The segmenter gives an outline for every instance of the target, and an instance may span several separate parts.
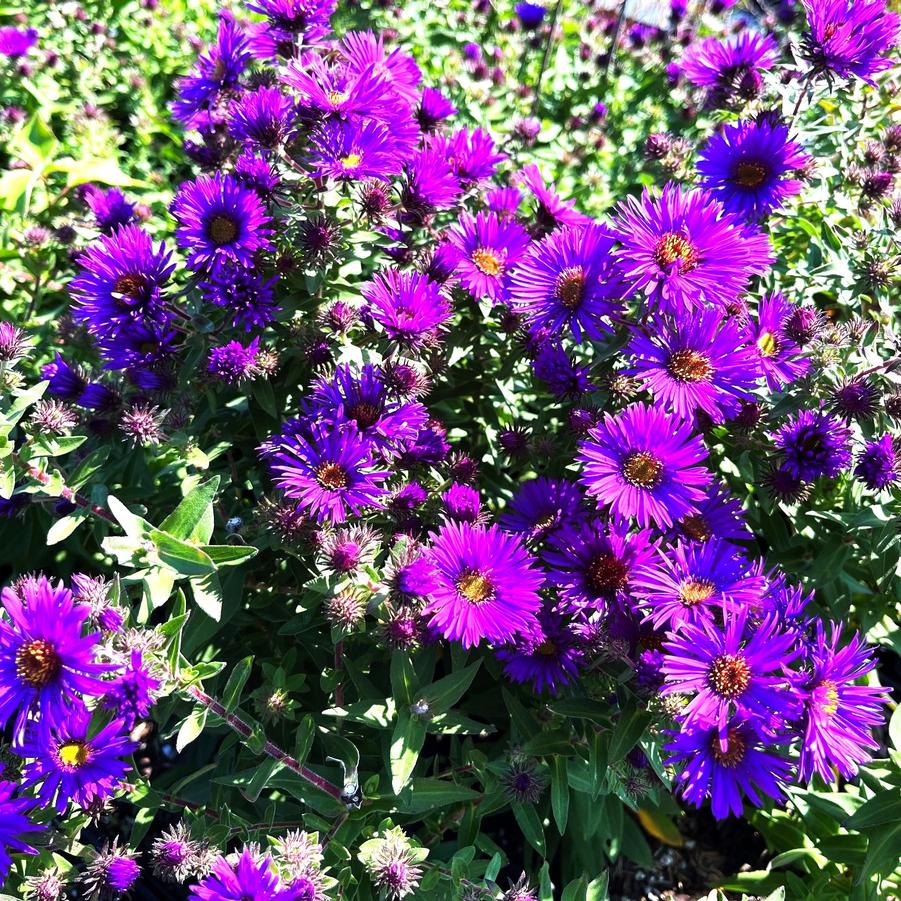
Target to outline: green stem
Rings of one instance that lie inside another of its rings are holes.
[[[541,94],[543,77],[549,63],[552,48],[555,41],[557,24],[563,3],[563,0],[557,0],[552,16],[546,41],[540,69],[537,77],[531,115],[535,117],[539,109]]]

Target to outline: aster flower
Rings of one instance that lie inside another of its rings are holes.
[[[454,482],[441,496],[446,520],[476,524],[483,524],[487,518],[487,514],[482,511],[481,498],[478,490],[467,485]]]
[[[822,476],[833,478],[851,463],[850,441],[851,433],[843,421],[820,410],[805,409],[791,417],[771,436],[781,453],[783,469],[800,480],[811,481]]]
[[[872,729],[885,723],[884,705],[888,703],[888,691],[880,686],[866,686],[853,684],[877,667],[872,654],[859,634],[855,633],[847,644],[839,648],[842,626],[831,622],[828,638],[822,622],[817,622],[816,637],[807,649],[807,670],[799,686],[803,699],[801,752],[799,762],[799,776],[807,782],[815,773],[828,783],[836,781],[833,767],[846,779],[853,778],[859,766],[868,762],[879,745],[872,736]]]
[[[103,695],[107,686],[98,678],[112,668],[94,661],[99,632],[82,636],[82,628],[90,612],[87,606],[74,604],[71,592],[60,583],[54,587],[43,575],[24,582],[18,592],[10,588],[3,589],[1,601],[9,619],[0,621],[0,722],[7,723],[17,714],[15,733],[21,735],[29,712],[38,715],[42,721],[53,723],[68,716],[72,708],[80,704],[79,695],[92,696]]]
[[[374,884],[389,901],[397,901],[413,893],[419,885],[422,873],[421,863],[429,853],[427,849],[413,847],[401,827],[392,827],[362,845],[359,856]]]
[[[843,381],[831,393],[829,407],[847,421],[853,420],[864,421],[872,418],[875,414],[879,397],[879,391],[873,383],[864,376]]]
[[[437,210],[453,208],[461,192],[461,186],[448,161],[435,149],[427,148],[418,151],[407,164],[404,183],[401,192],[401,201],[407,221],[418,223],[424,222]]]
[[[526,29],[531,30],[537,29],[543,22],[546,14],[546,10],[544,6],[523,0],[515,5],[514,10],[518,19]]]
[[[653,546],[648,532],[643,530],[631,535],[625,522],[614,520],[603,524],[599,519],[587,523],[560,529],[550,536],[542,557],[547,569],[547,580],[558,588],[560,599],[559,609],[567,611],[606,611],[619,594],[631,591],[635,572],[652,560]]]
[[[85,872],[83,880],[87,894],[99,901],[116,901],[130,891],[140,876],[140,867],[136,861],[137,853],[127,848],[119,848],[117,839],[111,846],[102,852],[90,863]]]
[[[382,35],[377,36],[371,31],[365,32],[349,32],[344,35],[340,44],[349,72],[368,73],[375,71],[386,77],[395,95],[405,108],[411,108],[415,106],[419,96],[418,86],[421,80],[421,73],[413,57],[398,48],[386,52]]]
[[[622,246],[618,254],[622,276],[633,292],[642,292],[668,312],[680,314],[703,303],[723,306],[736,299],[747,287],[751,274],[766,272],[772,258],[767,237],[723,210],[722,205],[704,190],[685,191],[675,183],[668,183],[658,197],[645,190],[640,201],[632,196],[620,205],[615,227]]]
[[[279,437],[269,462],[278,486],[283,490],[286,497],[297,499],[300,507],[306,510],[320,522],[343,523],[349,512],[358,517],[365,507],[383,507],[381,496],[386,492],[381,484],[390,473],[377,469],[372,457],[372,445],[353,427],[338,428],[312,423],[308,435],[283,435]]]
[[[350,528],[327,533],[322,540],[318,550],[318,559],[322,568],[340,574],[352,574],[373,563],[380,547],[379,535],[367,526],[351,526]]]
[[[564,479],[556,479],[540,476],[519,486],[507,509],[500,518],[500,523],[507,532],[521,535],[526,541],[535,542],[545,540],[563,527],[576,525],[584,519],[584,496],[578,486]]]
[[[533,196],[537,204],[534,217],[537,234],[545,234],[559,227],[578,227],[592,225],[591,218],[575,210],[573,201],[564,201],[556,191],[553,183],[546,183],[537,164],[528,164],[521,169],[516,178]]]
[[[570,357],[558,342],[548,342],[542,344],[538,349],[533,362],[535,376],[545,383],[552,394],[559,401],[577,399],[596,388],[589,379],[590,367],[581,366]]]
[[[521,258],[510,279],[508,302],[514,311],[526,317],[532,329],[544,329],[559,337],[570,331],[578,344],[584,335],[593,340],[600,340],[609,327],[602,318],[618,308],[622,288],[614,274],[612,253],[616,240],[606,225],[594,224],[582,228],[562,228],[546,237]]]
[[[137,722],[146,718],[153,703],[153,696],[162,683],[153,676],[144,661],[140,650],[132,650],[129,661],[114,681],[110,683],[103,699],[104,705],[118,714],[128,731],[132,730]]]
[[[553,613],[539,614],[539,631],[519,636],[512,645],[498,649],[495,654],[504,664],[504,674],[515,683],[531,683],[535,692],[541,693],[546,690],[556,696],[562,687],[569,684],[577,678],[583,653],[580,643],[560,615]]]
[[[507,766],[500,776],[499,781],[503,791],[512,802],[520,804],[534,804],[540,801],[546,790],[548,781],[544,771],[533,758],[522,756],[519,752],[514,752]]]
[[[315,177],[359,181],[369,178],[387,179],[400,173],[404,163],[411,157],[418,134],[415,124],[410,121],[409,127],[391,128],[373,119],[359,120],[334,118],[326,121],[316,128],[310,136],[310,155],[308,162]]]
[[[117,336],[125,325],[136,322],[145,316],[161,316],[161,293],[174,269],[171,254],[163,243],[155,245],[151,237],[138,226],[129,224],[118,227],[113,233],[94,242],[78,257],[79,272],[69,283],[68,289],[76,305],[73,309],[74,318],[83,324],[95,335],[101,338]]]
[[[633,576],[634,593],[641,598],[647,610],[647,620],[657,628],[679,629],[683,623],[695,623],[712,615],[714,611],[755,605],[767,587],[766,580],[734,546],[718,538],[714,538],[704,543],[680,544],[659,552],[655,560],[639,565]]]
[[[246,346],[235,340],[231,341],[224,345],[212,348],[209,355],[207,366],[207,371],[216,379],[230,385],[235,385],[245,380],[254,378],[259,372],[257,361],[259,350],[259,338],[257,337]]]
[[[810,364],[791,335],[790,325],[800,309],[791,304],[779,292],[763,297],[759,304],[756,319],[749,327],[750,336],[758,352],[760,365],[770,391],[775,392],[804,375],[808,371]]]
[[[673,741],[665,747],[671,764],[685,764],[675,780],[681,795],[698,808],[709,798],[714,816],[723,820],[731,813],[740,817],[743,810],[742,795],[746,796],[755,806],[762,806],[764,796],[779,800],[784,797],[782,786],[789,779],[791,768],[789,762],[773,749],[773,744],[759,735],[752,725],[739,715],[727,722],[723,739],[720,729],[707,727],[683,728],[677,733],[671,733]]]
[[[257,251],[271,249],[269,224],[270,219],[257,193],[232,176],[218,172],[213,175],[199,177],[181,187],[169,208],[177,221],[176,238],[178,245],[188,251],[188,265],[194,269],[211,269],[218,265],[228,262],[250,267]]]
[[[119,226],[131,223],[135,216],[135,205],[127,201],[121,190],[115,187],[104,190],[90,185],[85,193],[85,201],[95,218],[97,226],[102,232],[109,234],[116,230]]]
[[[387,269],[377,273],[372,281],[363,286],[362,292],[369,305],[368,311],[374,321],[380,325],[389,339],[400,347],[411,349],[421,348],[436,336],[438,329],[451,317],[451,308],[439,284],[420,273]]]
[[[62,814],[71,800],[84,809],[113,796],[118,790],[131,765],[123,759],[137,749],[138,744],[129,740],[122,720],[114,720],[92,735],[90,713],[83,709],[73,709],[64,716],[32,728],[22,746],[21,755],[30,761],[26,766],[23,777],[26,785],[41,785],[36,795],[47,808],[52,805]]]
[[[392,89],[387,73],[377,72],[373,66],[359,72],[351,70],[343,61],[333,65],[317,54],[304,54],[301,58],[290,60],[284,72],[283,81],[290,86],[298,97],[302,117],[316,120],[322,117],[362,117],[376,119],[385,124],[390,124],[393,113],[406,117],[407,111],[402,109]]]
[[[771,69],[779,59],[778,47],[773,37],[750,29],[745,29],[724,39],[710,38],[691,44],[684,54],[681,63],[682,74],[694,85],[705,88],[710,92],[712,102],[721,103],[731,100],[736,93],[741,98],[751,99],[759,93],[761,82],[760,71]]]
[[[14,364],[26,356],[30,348],[31,342],[23,331],[9,322],[0,321],[0,364]]]
[[[29,844],[25,837],[31,834],[36,834],[48,827],[31,822],[29,815],[39,803],[36,799],[26,797],[16,798],[14,794],[18,787],[13,781],[0,781],[0,881],[5,881],[12,865],[11,853],[28,854],[36,854],[37,850]]]
[[[282,888],[271,857],[267,855],[257,858],[246,846],[234,866],[225,857],[219,857],[213,866],[209,875],[192,887],[189,901],[293,901],[296,896]]]
[[[32,28],[26,29],[20,29],[13,27],[2,27],[0,31],[0,54],[12,60],[17,60],[25,56],[37,43],[39,34],[37,30]]]
[[[450,136],[436,135],[431,138],[429,146],[445,158],[451,166],[453,172],[464,186],[489,179],[494,175],[497,165],[508,157],[497,150],[493,138],[486,132],[478,128],[471,131],[462,127]]]
[[[268,279],[257,271],[233,264],[226,264],[216,268],[199,286],[203,301],[226,311],[230,315],[233,327],[243,327],[246,331],[267,326],[281,309],[274,300],[273,287],[278,281],[278,274]]]
[[[275,87],[261,86],[255,90],[246,92],[232,105],[228,120],[228,132],[238,140],[267,149],[274,149],[290,138],[295,117],[292,100]]]
[[[803,36],[803,56],[810,63],[813,74],[848,79],[856,76],[875,86],[875,75],[893,66],[895,62],[890,53],[898,42],[901,23],[898,14],[887,9],[884,0],[804,0],[809,29]]]
[[[512,221],[501,221],[495,214],[480,212],[474,217],[467,213],[461,215],[460,224],[448,232],[448,241],[458,252],[455,274],[475,298],[487,297],[494,302],[505,300],[510,273],[530,243],[528,236],[520,226]]]
[[[642,404],[629,407],[615,416],[608,413],[580,446],[578,458],[583,465],[583,474],[580,480],[601,504],[609,504],[614,515],[637,519],[641,527],[653,522],[668,527],[692,512],[695,504],[704,499],[703,487],[711,481],[711,476],[701,464],[708,455],[699,437],[694,434],[690,424]]]
[[[271,198],[280,183],[280,179],[269,160],[265,155],[254,152],[251,148],[246,148],[236,160],[233,171],[234,176],[244,185],[253,190],[264,200]]]
[[[61,354],[57,351],[52,362],[41,366],[41,378],[49,382],[48,389],[49,393],[55,397],[70,401],[76,401],[80,398],[88,383],[82,372],[77,366],[73,367],[65,361]]]
[[[505,220],[516,216],[522,197],[519,187],[511,187],[498,187],[490,189],[485,195],[485,200],[489,210],[497,214],[500,219]]]
[[[734,320],[725,318],[719,309],[706,309],[692,317],[674,321],[665,319],[658,321],[650,332],[635,331],[627,350],[635,363],[626,372],[639,378],[653,394],[656,403],[666,407],[684,419],[691,420],[696,412],[703,411],[716,424],[737,414],[742,399],[752,399],[759,372],[756,352],[743,344],[739,326]]]
[[[811,161],[811,156],[803,151],[801,145],[790,139],[788,126],[764,121],[745,121],[725,125],[722,130],[714,133],[703,148],[697,166],[702,186],[708,189],[727,211],[750,221],[758,220],[780,209],[787,198],[800,192],[803,184],[792,176]]]
[[[857,459],[853,474],[871,490],[880,491],[898,480],[901,468],[892,435],[887,433],[874,441],[868,441]]]
[[[504,533],[496,526],[482,527],[464,523],[445,522],[437,533],[431,533],[430,556],[435,570],[436,582],[430,601],[424,612],[430,619],[429,625],[450,641],[459,641],[467,648],[478,644],[484,639],[496,644],[508,641],[516,634],[534,630],[535,614],[542,604],[538,592],[544,580],[518,538]]]
[[[183,883],[194,874],[202,848],[200,843],[192,839],[184,824],[179,823],[160,833],[153,843],[150,853],[153,864],[154,875],[166,882]]]
[[[425,133],[433,132],[441,122],[453,116],[458,112],[451,102],[438,90],[427,86],[422,92],[416,112],[416,119],[421,129]]]
[[[706,542],[715,536],[720,539],[731,541],[749,541],[754,537],[745,520],[745,515],[740,501],[721,483],[715,482],[708,488],[705,500],[697,504],[692,512],[685,516],[677,523],[676,530],[682,539],[697,542]]]
[[[767,617],[752,627],[748,624],[749,612],[747,608],[723,609],[723,625],[718,625],[710,618],[700,618],[694,623],[683,622],[664,644],[666,685],[661,689],[664,695],[675,693],[693,695],[683,712],[687,726],[715,726],[719,729],[722,751],[726,750],[727,723],[736,710],[767,725],[773,718],[787,718],[795,713],[796,704],[787,686],[785,668],[802,652],[795,645],[795,636],[779,627],[776,617]]]

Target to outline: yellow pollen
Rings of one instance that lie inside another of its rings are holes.
[[[580,306],[583,300],[586,283],[586,275],[581,267],[577,266],[565,269],[558,276],[555,287],[555,294],[566,309],[575,310]]]
[[[761,334],[756,342],[758,350],[763,357],[770,358],[776,357],[779,353],[781,348],[781,344],[777,335],[770,331],[766,331]]]
[[[219,246],[227,244],[235,240],[238,234],[238,227],[235,221],[231,217],[224,215],[217,215],[212,217],[208,225],[208,236],[213,243]]]
[[[657,242],[654,252],[654,260],[662,269],[666,269],[678,262],[680,272],[689,272],[698,266],[699,255],[695,246],[685,237],[674,232],[670,232],[663,235]]]
[[[355,153],[350,153],[340,159],[341,166],[345,169],[353,169],[359,167],[362,161],[362,154],[353,152]]]
[[[836,713],[839,705],[839,695],[836,683],[830,680],[824,680],[816,687],[815,692],[817,699],[817,704],[819,711],[830,717]]]
[[[642,451],[629,454],[624,461],[622,467],[622,474],[626,481],[636,487],[647,489],[651,489],[659,485],[662,479],[663,462],[651,453]]]
[[[322,487],[332,490],[348,487],[348,478],[347,474],[341,466],[335,463],[327,462],[322,462],[315,470],[316,477]]]
[[[344,92],[336,91],[330,91],[327,96],[329,102],[333,107],[337,107],[341,104],[346,101],[348,95]]]
[[[751,670],[744,657],[740,655],[723,654],[715,658],[711,664],[708,673],[708,683],[710,687],[719,697],[730,700],[737,698],[745,692],[750,684],[751,678]]]
[[[675,352],[671,355],[666,367],[671,376],[678,381],[689,383],[695,383],[708,380],[713,372],[713,368],[708,357],[694,350],[684,349]]]
[[[466,570],[459,577],[456,582],[457,589],[461,596],[474,605],[479,605],[494,598],[494,587],[489,577],[485,574],[477,570]]]
[[[711,743],[711,752],[716,762],[720,765],[731,769],[737,766],[743,759],[746,751],[746,741],[735,728],[729,728],[726,737],[727,746],[724,752],[719,734],[714,734]]]
[[[690,578],[679,587],[679,598],[683,605],[687,607],[693,607],[703,603],[711,598],[715,591],[715,585],[709,580]]]
[[[59,746],[57,752],[59,760],[67,767],[80,768],[90,761],[91,752],[87,743],[80,741],[69,741]]]
[[[494,250],[481,247],[473,251],[471,258],[475,266],[484,274],[492,277],[496,277],[502,275],[504,271],[504,263]]]

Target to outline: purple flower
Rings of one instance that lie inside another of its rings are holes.
[[[595,389],[589,378],[590,367],[578,365],[557,342],[546,342],[541,344],[535,355],[533,366],[535,376],[545,383],[552,394],[559,401],[576,399]]]
[[[455,522],[464,522],[474,524],[482,524],[487,517],[481,510],[481,498],[478,490],[470,486],[454,482],[441,496],[446,519]]]
[[[374,35],[371,31],[346,33],[341,42],[341,48],[346,58],[348,70],[355,73],[371,73],[375,71],[386,77],[394,94],[405,108],[414,108],[419,96],[419,84],[421,80],[421,73],[412,56],[397,48],[387,52],[384,46],[383,37]]]
[[[91,611],[86,605],[75,605],[71,592],[59,584],[54,587],[43,575],[23,581],[18,593],[10,588],[3,589],[2,602],[10,621],[0,619],[0,722],[6,724],[17,714],[15,733],[20,736],[29,713],[39,715],[42,722],[53,723],[66,718],[73,707],[82,704],[78,695],[99,696],[105,692],[107,685],[97,678],[112,668],[94,661],[99,632],[83,636],[83,626]]]
[[[232,105],[228,121],[228,129],[230,134],[237,139],[267,149],[274,149],[290,138],[295,116],[291,99],[282,94],[278,88],[262,86],[253,91],[246,92]]]
[[[134,204],[128,202],[121,190],[115,187],[104,190],[90,185],[85,193],[85,201],[94,215],[98,228],[106,234],[110,234],[120,226],[131,223],[135,218]]]
[[[760,365],[770,391],[775,392],[804,375],[809,368],[810,362],[787,332],[786,326],[799,309],[790,303],[778,292],[762,298],[758,307],[756,322],[749,326],[750,335],[757,350]]]
[[[864,686],[853,684],[876,667],[876,662],[860,635],[856,633],[844,647],[839,648],[842,626],[832,622],[828,638],[822,622],[818,622],[815,640],[808,646],[806,663],[809,669],[799,687],[803,697],[802,734],[799,774],[802,779],[809,780],[815,773],[828,783],[835,781],[834,767],[846,779],[853,779],[859,765],[868,762],[879,745],[873,738],[871,730],[884,723],[884,706],[888,701],[887,690],[878,686]]]
[[[52,362],[41,366],[41,377],[49,382],[48,390],[51,395],[69,401],[78,401],[88,384],[86,379],[79,369],[71,366],[65,361],[58,351]]]
[[[264,200],[270,198],[274,193],[280,182],[280,178],[265,155],[259,155],[248,147],[238,158],[234,167],[233,174],[242,184],[253,190]]]
[[[749,610],[743,606],[733,610],[723,609],[723,626],[701,617],[694,623],[681,623],[677,632],[671,632],[664,646],[666,657],[664,668],[667,683],[662,690],[663,694],[693,694],[683,712],[687,726],[717,726],[724,751],[728,720],[737,709],[744,716],[752,716],[767,727],[773,720],[789,718],[795,713],[796,704],[788,687],[784,668],[800,654],[793,635],[782,630],[775,617],[767,617],[752,627],[748,624]]]
[[[685,763],[676,780],[682,797],[699,808],[709,797],[714,817],[724,820],[730,813],[740,817],[743,809],[742,794],[758,807],[762,805],[764,796],[779,800],[783,798],[782,784],[788,780],[791,768],[789,762],[772,750],[772,744],[759,735],[752,724],[738,715],[727,722],[723,732],[714,727],[681,728],[678,733],[670,733],[674,740],[664,748],[671,755],[668,762],[675,764]]]
[[[31,28],[23,30],[12,27],[0,28],[0,54],[13,60],[17,60],[26,55],[37,42],[38,38],[38,30]]]
[[[137,722],[146,718],[153,703],[153,695],[161,685],[160,681],[152,676],[144,661],[140,650],[132,650],[129,662],[109,686],[104,696],[104,705],[115,711],[123,721],[127,730],[131,731]]]
[[[427,86],[422,92],[416,112],[416,119],[422,131],[426,133],[433,132],[441,122],[455,115],[458,111],[453,105],[439,90]]]
[[[512,221],[501,221],[495,214],[480,212],[474,217],[467,213],[461,215],[460,224],[448,232],[448,241],[459,251],[455,274],[475,299],[487,297],[496,303],[506,298],[510,272],[517,263],[529,244],[529,237],[519,225]]]
[[[858,457],[854,471],[854,475],[863,482],[870,490],[881,491],[899,478],[899,462],[894,443],[893,437],[887,433],[878,439],[867,442],[863,450]]]
[[[679,315],[704,303],[725,307],[746,290],[751,275],[765,272],[772,258],[767,237],[723,210],[722,205],[704,190],[685,191],[675,183],[668,183],[659,197],[645,190],[640,201],[632,197],[620,205],[616,227],[622,246],[618,254],[623,277],[633,292],[641,291],[667,311]]]
[[[578,344],[584,335],[593,340],[600,340],[609,327],[602,318],[617,309],[623,288],[613,273],[613,250],[616,239],[605,225],[593,224],[582,228],[562,228],[553,232],[532,248],[518,263],[510,279],[508,302],[514,311],[523,315],[531,329],[544,329],[561,338],[564,332],[571,332]]]
[[[448,209],[454,206],[461,192],[461,186],[448,161],[436,150],[428,148],[417,152],[407,165],[405,181],[401,191],[401,201],[405,212],[410,221],[419,222],[423,221],[437,210]]]
[[[634,591],[642,600],[647,610],[647,619],[657,628],[679,629],[685,622],[694,624],[703,619],[709,619],[714,611],[756,605],[766,588],[766,580],[734,546],[716,537],[704,543],[680,544],[659,552],[656,559],[637,568],[633,579]]]
[[[226,262],[231,262],[248,267],[252,266],[256,252],[271,249],[269,222],[270,218],[258,194],[233,177],[218,172],[213,175],[202,176],[182,186],[169,208],[177,221],[176,238],[178,245],[188,251],[188,265],[195,270],[213,268]]]
[[[711,38],[691,44],[683,56],[681,63],[682,72],[689,81],[697,86],[707,88],[717,102],[731,99],[733,93],[738,92],[740,96],[756,96],[760,86],[759,70],[771,69],[779,59],[778,47],[773,37],[749,29],[745,29],[722,40]]]
[[[533,196],[538,203],[534,215],[537,230],[541,235],[560,227],[578,227],[592,224],[591,218],[575,210],[573,201],[564,201],[556,191],[553,183],[549,184],[545,182],[540,170],[536,164],[527,164],[518,174],[517,179]]]
[[[524,0],[515,5],[514,10],[517,16],[524,28],[531,30],[537,29],[543,22],[546,14],[546,10],[544,6]]]
[[[232,264],[218,266],[199,286],[203,301],[225,310],[231,318],[233,327],[243,327],[246,331],[267,326],[281,309],[274,300],[273,287],[278,282],[278,275],[268,279],[255,270]]]
[[[212,348],[209,355],[207,366],[207,371],[216,379],[230,385],[235,385],[242,381],[255,377],[259,372],[257,361],[259,350],[259,337],[255,337],[246,347],[238,340],[231,341],[224,345]]]
[[[539,593],[544,578],[517,537],[506,534],[496,526],[484,527],[463,523],[445,522],[437,533],[431,533],[430,555],[437,580],[424,614],[430,617],[429,626],[450,641],[460,641],[465,649],[478,644],[484,639],[494,644],[508,642],[518,633],[533,632],[537,623],[535,615],[542,605]]]
[[[38,804],[37,800],[26,797],[14,798],[13,796],[18,787],[16,783],[9,781],[0,781],[0,881],[5,881],[12,865],[11,853],[37,854],[37,850],[24,839],[30,833],[35,834],[48,827],[32,823],[28,816]]]
[[[291,60],[286,68],[283,80],[292,87],[300,99],[300,107],[304,116],[315,119],[321,116],[364,117],[378,120],[384,124],[390,124],[393,116],[407,117],[407,113],[392,90],[387,73],[378,73],[371,67],[361,71],[353,71],[344,64],[330,64],[317,55],[305,54],[302,58]]]
[[[59,720],[43,722],[32,729],[22,747],[21,755],[32,760],[25,767],[23,778],[26,785],[40,785],[37,795],[46,807],[54,806],[62,814],[71,800],[85,809],[115,795],[131,765],[123,759],[137,749],[137,743],[130,741],[121,720],[114,720],[92,735],[89,711],[75,709]]]
[[[269,464],[278,485],[288,498],[297,499],[300,506],[319,522],[329,521],[334,524],[345,522],[349,512],[358,517],[366,507],[381,507],[385,489],[381,484],[390,473],[377,469],[372,456],[373,446],[352,427],[340,428],[312,423],[307,434],[292,434],[277,436]]]
[[[564,479],[554,479],[541,476],[521,484],[500,520],[501,525],[507,532],[519,534],[527,541],[534,542],[544,540],[563,527],[576,525],[585,518],[583,507],[584,499],[581,489],[576,485]]]
[[[556,696],[562,687],[571,683],[577,678],[584,653],[577,638],[560,615],[553,613],[541,613],[538,618],[539,624],[536,631],[520,635],[512,645],[498,649],[495,654],[504,664],[504,674],[515,683],[530,683],[536,693],[548,692]]]
[[[599,503],[609,505],[614,515],[636,519],[642,527],[652,522],[667,527],[694,511],[695,504],[705,499],[703,489],[711,480],[711,476],[701,463],[708,455],[700,438],[694,434],[690,424],[642,404],[635,404],[614,416],[607,413],[580,446],[578,458],[583,465],[582,482]]]
[[[271,857],[267,855],[258,859],[245,847],[234,867],[223,857],[219,857],[214,864],[209,875],[192,887],[189,901],[298,901],[298,896],[289,890],[282,889]]]
[[[485,199],[489,210],[497,214],[500,219],[504,220],[514,218],[517,213],[522,197],[518,187],[495,187],[486,192]]]
[[[725,319],[719,309],[706,309],[693,316],[674,321],[661,319],[647,332],[635,331],[627,351],[635,361],[627,373],[638,377],[653,394],[655,403],[672,411],[683,419],[691,420],[697,411],[704,411],[715,424],[734,417],[740,408],[741,401],[751,399],[759,374],[756,352],[742,343],[742,333],[734,319]]]
[[[385,179],[400,173],[404,163],[412,154],[419,131],[412,121],[398,123],[398,128],[391,128],[380,122],[370,119],[364,120],[328,119],[315,129],[310,138],[311,154],[308,161],[315,177],[359,181],[369,178]]]
[[[812,159],[798,143],[790,139],[788,126],[764,121],[745,121],[725,125],[722,130],[714,133],[701,152],[697,167],[702,185],[730,212],[748,221],[758,220],[781,208],[787,198],[800,192],[803,184],[792,176]]]
[[[422,274],[414,272],[401,272],[394,269],[378,271],[373,280],[363,287],[362,292],[369,304],[368,311],[374,321],[380,325],[387,337],[401,348],[416,350],[428,345],[438,335],[438,329],[451,317],[451,308],[439,284]]]
[[[129,892],[140,877],[140,868],[136,860],[136,852],[118,847],[118,840],[114,840],[111,846],[96,856],[85,871],[84,880],[86,891],[98,899],[119,899]]]
[[[477,128],[471,132],[465,128],[461,128],[450,136],[436,135],[431,138],[429,146],[444,156],[451,166],[453,172],[464,185],[472,184],[492,177],[498,164],[507,158],[506,154],[497,151],[493,139],[487,132]]]
[[[873,76],[893,66],[896,62],[889,53],[897,44],[901,22],[897,13],[887,10],[884,0],[804,0],[809,29],[803,36],[803,56],[811,65],[814,73],[849,79],[856,76],[870,84],[875,85]]]
[[[819,410],[809,410],[805,409],[790,417],[772,436],[782,455],[782,468],[799,480],[811,481],[822,476],[833,478],[851,463],[850,441],[851,433],[847,425],[839,418]]]
[[[679,521],[675,527],[682,540],[705,542],[714,537],[730,541],[749,541],[754,537],[745,520],[744,512],[740,501],[732,495],[726,487],[720,483],[714,483],[708,488],[705,500],[695,506],[694,510]]]

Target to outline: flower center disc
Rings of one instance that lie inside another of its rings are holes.
[[[751,682],[751,670],[744,657],[737,655],[726,655],[716,657],[710,667],[708,674],[708,681],[711,688],[718,696],[727,699],[737,698],[745,692]]]
[[[751,188],[758,188],[765,182],[768,174],[768,168],[763,164],[756,161],[744,161],[738,163],[735,167],[732,176],[732,182],[742,187]]]
[[[833,716],[837,710],[839,705],[839,695],[836,683],[831,680],[824,680],[816,686],[813,692],[814,699],[819,711],[829,717]]]
[[[352,152],[341,158],[340,163],[345,170],[358,168],[362,161],[362,155],[356,152]]]
[[[60,762],[66,766],[72,768],[79,768],[85,765],[90,759],[90,749],[85,742],[72,740],[60,745],[57,752]]]
[[[365,402],[360,402],[352,407],[348,413],[349,418],[355,421],[359,428],[363,430],[372,426],[379,420],[379,410],[375,405]]]
[[[229,216],[220,214],[215,216],[210,220],[208,228],[208,236],[213,243],[220,246],[231,243],[238,236],[238,227],[236,222]]]
[[[325,462],[319,465],[315,470],[316,477],[322,487],[333,490],[347,487],[348,483],[348,479],[347,474],[341,466],[335,463]]]
[[[113,292],[133,299],[138,299],[146,283],[145,277],[139,273],[121,274],[116,280],[113,287]]]
[[[667,370],[673,378],[679,381],[689,383],[695,383],[708,380],[714,371],[708,357],[696,351],[688,349],[684,349],[674,352],[667,363]]]
[[[757,340],[757,347],[761,355],[766,358],[772,358],[778,355],[781,347],[779,339],[773,332],[766,331],[762,333]]]
[[[45,639],[35,639],[19,647],[15,655],[16,669],[17,676],[21,682],[33,688],[43,688],[56,679],[62,668],[62,662],[53,644]]]
[[[494,594],[494,587],[489,577],[478,570],[466,570],[458,578],[456,584],[458,591],[466,600],[475,605],[481,604],[493,598]]]
[[[715,733],[711,742],[711,750],[714,760],[720,765],[731,769],[737,766],[744,757],[746,749],[746,742],[736,729],[730,728],[727,733],[727,747],[725,752],[722,748],[719,735]]]
[[[549,639],[545,639],[536,649],[535,654],[546,657],[552,657],[557,655],[557,648],[554,642]]]
[[[679,593],[680,600],[685,607],[694,607],[710,599],[713,595],[715,591],[715,586],[710,580],[690,578],[680,586]]]
[[[597,593],[607,593],[625,588],[628,578],[628,568],[622,560],[611,554],[602,554],[595,557],[588,566],[586,573],[586,581]]]
[[[645,489],[651,489],[659,485],[662,479],[663,462],[651,453],[642,451],[629,454],[624,461],[622,467],[622,474],[626,481],[634,486]]]
[[[701,514],[691,514],[683,519],[680,525],[681,529],[686,536],[693,540],[701,542],[709,540],[712,536],[712,530],[707,522]]]
[[[490,249],[480,247],[473,251],[471,257],[473,264],[484,274],[492,277],[496,277],[502,274],[504,270],[504,265],[502,259],[498,256],[496,252]]]
[[[689,272],[697,266],[700,258],[696,248],[686,237],[673,232],[665,233],[658,241],[654,251],[655,262],[663,269],[667,269],[674,264],[678,263],[680,272]]]
[[[581,267],[571,267],[563,271],[558,277],[555,288],[555,293],[564,307],[569,310],[575,310],[580,306],[583,300],[586,283],[586,276]]]

